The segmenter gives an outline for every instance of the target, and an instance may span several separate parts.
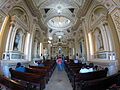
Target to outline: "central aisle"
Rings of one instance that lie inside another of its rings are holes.
[[[56,67],[55,71],[54,71],[52,76],[50,80],[46,86],[45,90],[73,90],[68,78],[66,73],[63,69],[63,71],[58,71]]]

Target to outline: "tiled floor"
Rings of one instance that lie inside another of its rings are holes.
[[[68,78],[66,73],[63,69],[63,71],[57,71],[57,67],[55,70],[56,71],[54,71],[52,76],[50,80],[46,86],[45,90],[73,90]]]

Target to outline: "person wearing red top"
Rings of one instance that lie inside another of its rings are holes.
[[[57,60],[56,60],[58,71],[62,71],[62,58],[60,57],[59,56]]]

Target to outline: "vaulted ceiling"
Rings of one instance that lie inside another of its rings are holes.
[[[34,16],[38,17],[39,21],[39,24],[42,30],[45,30],[43,31],[47,32],[48,37],[47,38],[51,40],[54,44],[62,41],[62,43],[66,43],[67,41],[67,39],[71,38],[71,33],[78,29],[78,28],[80,24],[80,19],[86,12],[92,0],[25,0],[27,4]]]

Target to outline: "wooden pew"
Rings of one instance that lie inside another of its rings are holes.
[[[26,87],[19,83],[13,80],[11,80],[5,77],[1,76],[0,77],[0,84],[1,84],[7,88],[7,89],[14,90],[28,90],[27,87]]]
[[[45,87],[45,81],[43,76],[41,75],[31,74],[33,73],[20,72],[16,71],[11,68],[9,70],[11,74],[11,79],[15,80],[19,80],[17,81],[22,80],[20,81],[26,84],[26,85],[34,86],[38,86],[40,90],[43,90]],[[32,85],[30,85],[30,84],[31,84]]]
[[[33,68],[25,67],[25,69],[27,73],[31,73],[39,75],[42,75],[45,79],[46,83],[48,83],[49,79],[49,75],[46,69],[41,69]]]
[[[56,66],[56,61],[54,60],[47,60],[42,63],[46,66],[50,66],[52,74]]]
[[[118,85],[119,87],[119,89],[114,89],[116,88],[112,89],[109,90],[119,90],[120,88],[120,72],[118,73],[113,75],[98,79],[86,81],[79,82],[78,87],[79,85],[78,90],[105,90],[109,88],[114,84]]]
[[[66,63],[65,63],[65,67],[67,72],[67,74],[72,85],[74,90],[76,90],[77,84],[78,82],[86,80],[91,80],[101,78],[106,76],[107,74],[108,69],[107,68],[104,70],[97,71],[86,73],[79,73],[79,71],[84,64],[79,63],[81,64]]]
[[[102,78],[107,76],[107,73],[108,69],[105,69],[101,70],[92,72],[84,73],[75,73],[72,78],[72,85],[74,89],[75,90],[76,90],[77,84],[77,83],[81,81],[85,81],[97,79]]]
[[[49,74],[49,79],[51,77],[52,73],[50,66],[38,67],[40,66],[33,66],[29,65],[30,68],[41,69],[46,70]]]

